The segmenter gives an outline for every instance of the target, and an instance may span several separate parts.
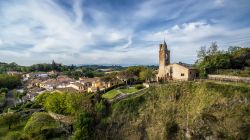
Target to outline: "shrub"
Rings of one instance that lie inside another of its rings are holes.
[[[8,88],[0,88],[0,94],[3,93],[7,93],[8,92]]]
[[[22,134],[19,132],[15,131],[13,132],[9,132],[6,137],[6,140],[21,140],[22,138],[21,139]]]
[[[89,140],[94,139],[93,137],[94,129],[93,124],[94,126],[94,121],[89,114],[88,114],[84,112],[83,112],[79,114],[78,113],[77,120],[77,121],[75,125],[75,131],[72,138],[74,140]]]
[[[44,136],[43,132],[47,132],[47,130],[49,131],[51,129],[60,127],[59,126],[59,125],[48,113],[44,112],[35,112],[37,113],[33,113],[31,117],[28,121],[24,128],[24,133],[33,138],[34,137],[44,137]]]
[[[137,85],[134,87],[138,90],[145,88],[143,85]]]

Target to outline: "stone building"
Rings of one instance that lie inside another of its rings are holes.
[[[163,44],[160,44],[159,53],[159,68],[157,76],[157,81],[161,81],[176,80],[181,80],[185,81],[189,80],[193,80],[196,78],[197,74],[197,70],[190,65],[182,63],[178,63],[170,64],[170,50],[168,50],[165,40]]]

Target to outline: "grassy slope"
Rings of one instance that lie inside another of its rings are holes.
[[[197,139],[204,139],[205,137],[209,137],[213,139],[217,138],[228,139],[245,139],[250,138],[249,134],[250,126],[250,86],[241,84],[239,85],[208,82],[197,83],[193,82],[183,82],[181,83],[172,83],[164,85],[159,85],[152,87],[144,94],[137,97],[132,97],[112,105],[112,113],[108,120],[106,131],[104,135],[113,139],[183,139],[188,134],[192,135],[192,138]]]
[[[134,85],[133,87],[122,89],[114,89],[110,91],[109,91],[106,93],[102,95],[102,97],[107,99],[111,99],[118,95],[119,93],[120,95],[120,91],[121,92],[125,94],[132,93],[138,91],[135,87]]]

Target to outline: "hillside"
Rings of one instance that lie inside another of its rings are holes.
[[[197,139],[249,139],[250,137],[250,87],[249,85],[225,83],[203,82],[183,82],[179,83],[172,83],[152,86],[142,95],[130,98],[111,105],[111,112],[108,118],[102,120],[99,131],[97,135],[98,139],[103,139],[104,137],[114,139],[125,139],[129,140],[134,139],[182,139],[186,138]],[[104,126],[107,129],[103,129]]]

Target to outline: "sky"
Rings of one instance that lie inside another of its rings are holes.
[[[107,65],[111,64],[128,65],[153,65],[158,64],[158,58],[159,44],[165,40],[171,52],[171,63],[177,62],[194,63],[196,59],[197,50],[202,46],[208,46],[213,42],[217,42],[220,48],[225,50],[230,46],[235,46],[250,47],[250,0],[0,0],[0,62],[15,62],[21,65],[29,65],[37,63],[49,63],[53,60],[60,63],[67,64],[103,64]]]

